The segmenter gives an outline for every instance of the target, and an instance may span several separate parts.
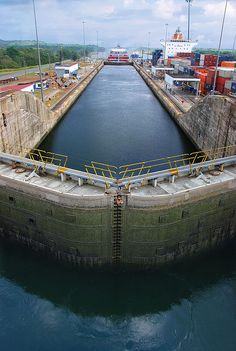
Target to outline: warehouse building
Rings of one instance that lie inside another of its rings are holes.
[[[79,66],[78,63],[70,63],[66,64],[60,65],[55,65],[55,71],[57,78],[65,78],[70,79],[68,78],[76,77],[78,73]]]

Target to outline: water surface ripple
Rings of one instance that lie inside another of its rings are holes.
[[[234,351],[236,344],[236,255],[227,251],[215,254],[208,257],[169,267],[161,271],[136,272],[86,271],[63,267],[31,255],[15,248],[1,247],[0,252],[0,333],[1,351],[16,350],[91,350],[106,351],[136,350],[187,351],[191,350],[202,351]]]

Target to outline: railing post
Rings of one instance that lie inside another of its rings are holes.
[[[78,185],[80,188],[83,184],[83,179],[82,178],[78,178]]]
[[[66,174],[62,173],[60,174],[61,178],[61,182],[65,182],[66,180]]]

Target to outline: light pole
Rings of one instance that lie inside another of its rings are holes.
[[[148,47],[147,58],[147,62],[149,59],[149,54],[150,40],[150,36],[151,32],[148,32]]]
[[[23,59],[23,65],[25,73],[25,78],[26,76],[26,64],[24,56]]]
[[[96,32],[97,37],[96,35],[97,42],[97,61],[98,59],[98,31],[96,31]]]
[[[191,2],[194,0],[185,0],[188,4],[188,41],[190,41],[190,14]]]
[[[82,22],[83,26],[83,44],[84,48],[83,52],[84,56],[84,64],[85,62],[85,23],[87,22],[84,21]]]
[[[235,33],[233,44],[232,54],[234,55],[235,48],[236,40],[236,35]]]
[[[50,58],[50,53],[48,53],[48,57],[49,67],[49,76],[50,74],[51,65]]]
[[[39,73],[40,77],[41,89],[41,98],[42,102],[44,101],[43,88],[42,76],[41,61],[40,51],[39,44],[38,34],[37,23],[36,10],[35,6],[35,2],[36,1],[32,0],[33,2],[34,18],[35,25],[35,29],[37,45],[38,61]]]
[[[228,2],[228,0],[226,0],[225,3],[225,7],[223,17],[221,30],[219,44],[217,56],[216,68],[215,71],[213,85],[212,91],[212,95],[214,95],[216,86],[217,73],[219,64],[219,59],[221,48],[222,39],[223,35],[224,26],[226,14]]]
[[[165,65],[166,53],[166,49],[167,35],[168,27],[168,23],[165,24],[166,28],[165,35],[165,39],[164,54],[164,67]]]

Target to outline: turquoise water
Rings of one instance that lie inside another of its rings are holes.
[[[236,345],[236,251],[229,250],[196,260],[187,262],[155,272],[93,271],[74,270],[69,267],[61,266],[18,249],[0,246],[0,351],[19,350],[97,350],[101,351],[136,350],[156,350],[167,351],[178,350],[235,351]]]

